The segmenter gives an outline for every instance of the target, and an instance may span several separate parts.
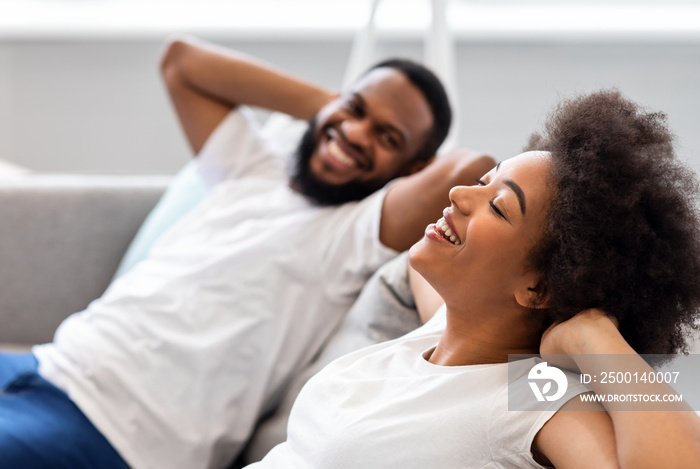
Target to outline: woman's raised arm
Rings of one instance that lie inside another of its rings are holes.
[[[599,429],[594,431],[587,427],[586,412],[558,412],[540,431],[541,435],[536,440],[540,451],[547,456],[561,450],[561,456],[567,460],[576,456],[577,451],[566,452],[566,446],[577,448],[582,441],[590,440],[589,451],[598,453],[613,441],[618,465],[623,468],[700,467],[700,418],[683,401],[669,404],[668,410],[651,410],[648,403],[628,404],[602,402],[615,434],[609,434]],[[629,345],[619,332],[613,321],[600,310],[593,309],[582,312],[569,320],[551,327],[543,336],[540,350],[544,359],[555,364],[577,369],[588,375],[600,377],[617,367],[641,374],[655,371]],[[589,384],[598,395],[627,395],[643,393],[649,395],[671,395],[676,393],[667,383],[615,383],[597,378]],[[604,427],[604,418],[594,419]],[[571,361],[561,360],[564,355]]]

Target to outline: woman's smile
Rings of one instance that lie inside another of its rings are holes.
[[[426,235],[429,239],[433,239],[440,242],[446,241],[453,245],[458,246],[462,243],[456,233],[455,229],[449,225],[445,217],[441,217],[436,223],[428,225],[426,229]],[[439,234],[439,239],[435,238],[434,233]]]

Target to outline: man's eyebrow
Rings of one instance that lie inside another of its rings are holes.
[[[516,195],[518,199],[521,211],[524,216],[526,208],[525,194],[519,185],[512,180],[506,179],[504,182],[504,184],[511,188]]]
[[[366,102],[359,92],[355,91],[357,92],[353,92],[352,95],[354,97],[358,100],[361,107],[364,108],[366,107]]]

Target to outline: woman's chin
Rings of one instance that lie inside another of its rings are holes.
[[[414,268],[415,270],[414,260],[416,256],[420,256],[421,246],[419,245],[423,242],[423,238],[409,248],[408,253],[408,258],[410,266]]]
[[[427,249],[426,243],[430,241],[424,237],[409,248],[408,257],[409,265],[422,275],[422,269],[431,262],[431,257]]]

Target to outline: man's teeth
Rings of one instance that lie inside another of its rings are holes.
[[[456,237],[451,231],[447,223],[444,218],[440,218],[436,223],[436,225],[443,236],[445,238],[452,242],[455,245],[460,245],[460,241]]]
[[[333,158],[342,163],[348,166],[356,166],[355,160],[345,154],[339,146],[336,141],[331,141],[328,146],[329,152]]]

